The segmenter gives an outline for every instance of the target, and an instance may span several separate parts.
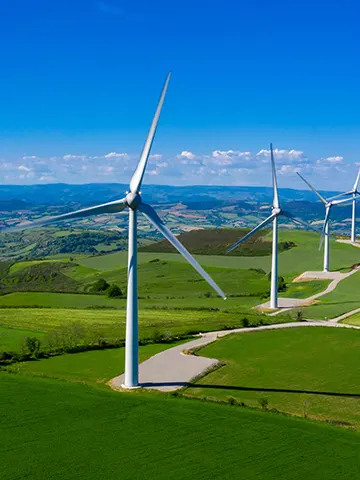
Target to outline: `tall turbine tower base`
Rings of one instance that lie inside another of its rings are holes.
[[[325,272],[329,272],[330,268],[329,263],[329,222],[327,222],[325,230],[324,250],[324,264],[323,271]]]
[[[139,388],[138,361],[138,315],[137,260],[137,211],[130,208],[129,213],[128,254],[128,274],[127,297],[126,329],[125,352],[125,379],[124,388]]]
[[[273,221],[273,232],[272,255],[272,259],[271,280],[270,304],[271,309],[278,309],[278,219],[276,216]]]
[[[354,243],[356,242],[356,225],[355,227],[356,221],[356,200],[355,195],[353,195],[352,213],[352,217],[351,236],[351,242]]]

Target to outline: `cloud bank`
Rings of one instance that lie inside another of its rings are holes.
[[[262,149],[257,152],[243,151],[233,149],[223,150],[218,149],[207,153],[201,153],[185,150],[175,155],[166,155],[162,153],[155,153],[150,156],[147,174],[149,183],[181,185],[201,184],[238,185],[267,185],[271,184],[270,165],[270,150]],[[139,158],[138,154],[111,151],[102,155],[90,155],[82,153],[67,153],[61,156],[40,157],[33,154],[27,154],[12,160],[0,159],[0,181],[4,184],[27,184],[60,182],[67,183],[111,182],[128,183]],[[300,172],[308,177],[320,188],[335,188],[341,178],[349,184],[349,174],[356,174],[356,166],[348,164],[342,156],[338,155],[321,158],[309,158],[303,151],[292,149],[275,149],[274,153],[280,186],[302,188],[295,173]]]

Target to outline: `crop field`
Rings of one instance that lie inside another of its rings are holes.
[[[355,427],[360,430],[360,371],[358,367],[358,361],[360,345],[360,331],[340,328],[312,327],[265,331],[231,335],[201,349],[197,354],[221,360],[225,365],[201,379],[185,392],[190,395],[220,398],[234,397],[239,401],[251,406],[258,406],[264,398],[268,403],[268,408],[275,408],[282,412],[328,421],[338,425]]]
[[[62,480],[85,478],[89,480],[118,479],[121,471],[121,479],[147,478],[168,479],[171,471],[180,479],[207,478],[222,479],[226,478],[271,479],[328,480],[358,478],[360,471],[358,459],[359,451],[359,433],[278,415],[223,405],[217,405],[153,394],[121,394],[89,386],[46,379],[0,373],[0,409],[7,414],[2,416],[0,453],[2,480],[28,478]],[[142,433],[134,436],[134,430]]]
[[[35,361],[16,363],[5,368],[7,372],[33,376],[38,376],[74,382],[85,383],[89,385],[104,385],[111,379],[124,372],[125,358],[125,348],[113,348],[111,349],[90,351],[73,354],[66,354],[47,358]],[[174,342],[170,344],[150,344],[139,347],[139,361],[141,362],[158,353],[174,346],[182,342]]]
[[[29,308],[25,309],[19,308],[0,309],[1,319],[0,326],[34,331],[51,332],[54,328],[64,325],[78,323],[99,334],[108,338],[118,338],[123,339],[125,335],[125,310],[85,310],[79,309]],[[190,332],[207,331],[241,327],[244,314],[207,311],[188,310],[139,310],[139,332],[140,338],[150,338],[154,331],[168,332],[174,335],[184,334]],[[250,322],[258,322],[260,318],[266,323],[275,323],[274,317],[264,317],[256,313],[246,315]],[[275,322],[279,323],[278,318]]]

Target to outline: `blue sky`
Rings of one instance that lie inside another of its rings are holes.
[[[146,181],[153,183],[267,185],[270,180],[267,148],[270,140],[278,150],[277,161],[281,186],[302,186],[294,176],[296,170],[303,172],[320,188],[348,188],[353,181],[360,159],[360,104],[359,83],[360,73],[358,20],[360,8],[354,1],[233,1],[213,2],[198,0],[176,2],[65,0],[54,2],[47,0],[0,0],[0,46],[2,69],[0,81],[0,183],[38,183],[57,182],[82,183],[92,181],[126,182],[131,174],[148,128],[165,75],[171,69],[173,74],[158,132]]]

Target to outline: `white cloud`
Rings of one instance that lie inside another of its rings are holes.
[[[162,154],[153,154],[149,156],[149,159],[152,160],[160,160],[164,157],[163,156]]]
[[[67,154],[63,156],[64,161],[65,160],[82,160],[82,161],[86,160],[87,157],[84,155],[79,155]]]
[[[176,157],[180,159],[183,158],[185,158],[190,160],[194,160],[196,156],[196,155],[191,152],[187,151],[184,151],[179,155]]]
[[[103,157],[106,158],[121,158],[128,157],[128,154],[126,153],[120,153],[114,152],[110,152]]]
[[[21,171],[30,172],[32,169],[24,165],[19,165],[17,168],[16,166],[17,170]]]
[[[216,149],[198,154],[184,149],[180,154],[171,156],[159,153],[149,156],[149,165],[146,173],[153,183],[174,184],[208,184],[247,185],[271,185],[270,150],[264,149],[254,152],[232,148],[233,149]],[[139,158],[138,154],[111,151],[100,155],[80,154],[68,154],[61,156],[38,157],[34,155],[24,155],[11,161],[7,159],[0,159],[0,182],[8,184],[43,183],[59,182],[70,183],[110,182],[128,183]],[[339,178],[345,178],[349,166],[341,155],[318,158],[309,158],[303,151],[294,149],[275,149],[274,153],[278,175],[282,177],[281,186],[293,186],[293,179],[296,185],[296,171],[300,171],[320,188],[323,179],[331,181],[340,181]]]
[[[330,163],[343,163],[344,159],[342,156],[333,156],[331,157],[327,157],[325,160]]]

